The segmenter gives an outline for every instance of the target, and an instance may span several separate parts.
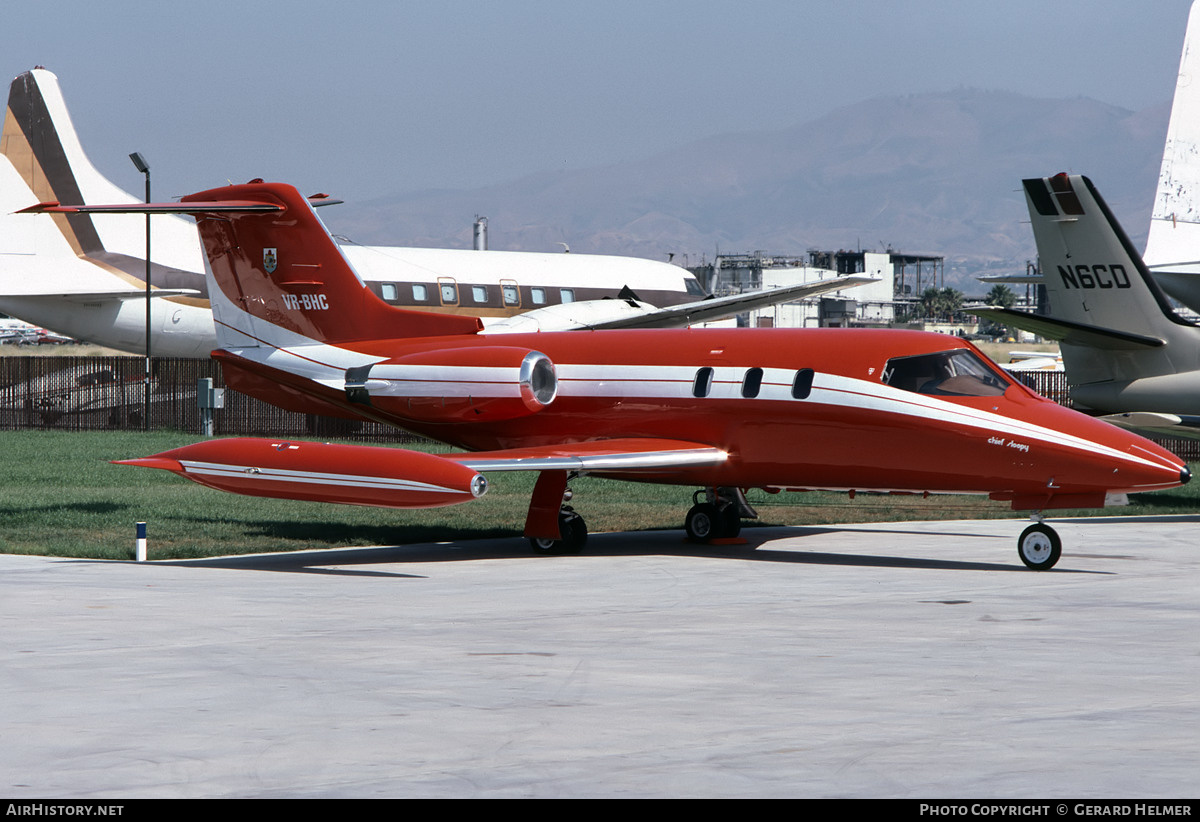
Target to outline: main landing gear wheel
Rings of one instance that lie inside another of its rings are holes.
[[[566,555],[579,554],[583,549],[586,543],[588,534],[585,522],[582,516],[570,509],[564,508],[559,514],[559,528],[562,538],[557,540],[552,539],[530,538],[530,544],[536,553],[546,555]]]
[[[688,512],[685,519],[685,529],[689,540],[698,543],[706,543],[714,539],[718,526],[718,512],[715,505],[708,503],[700,503],[693,506]]]
[[[685,529],[689,540],[695,543],[706,544],[716,539],[736,537],[740,532],[741,520],[737,505],[731,504],[720,510],[715,504],[706,502],[694,505],[685,517]]]
[[[1061,542],[1059,537],[1053,529],[1043,523],[1037,523],[1028,527],[1021,535],[1018,541],[1018,552],[1023,563],[1030,569],[1039,571],[1051,569],[1058,561],[1061,555]]]

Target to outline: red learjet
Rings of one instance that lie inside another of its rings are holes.
[[[227,385],[287,409],[387,422],[465,450],[444,456],[399,449],[260,439],[211,440],[125,463],[166,469],[211,487],[251,495],[404,508],[432,507],[471,501],[488,488],[481,472],[519,470],[539,472],[524,530],[536,549],[549,554],[580,551],[587,534],[582,518],[566,504],[568,478],[588,473],[627,480],[699,486],[685,524],[689,538],[701,542],[737,535],[743,517],[754,516],[743,489],[978,493],[1028,511],[1102,506],[1127,493],[1171,488],[1189,480],[1188,468],[1175,455],[1132,433],[1059,406],[1014,382],[969,343],[952,337],[909,331],[817,329],[594,330],[488,335],[476,318],[430,314],[390,307],[371,292],[344,258],[306,199],[289,185],[254,182],[186,196],[180,203],[115,207],[40,205],[41,211],[168,211],[195,215],[209,262],[209,287]],[[1023,563],[1038,570],[1053,567],[1061,552],[1058,535],[1037,517],[1017,543]]]

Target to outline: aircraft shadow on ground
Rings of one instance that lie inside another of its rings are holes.
[[[770,548],[773,541],[857,532],[876,537],[890,533],[911,536],[915,533],[901,529],[866,529],[815,526],[745,528],[738,544],[695,545],[686,540],[681,531],[655,531],[591,534],[581,557],[589,558],[640,556],[676,556],[811,565],[977,571],[1007,571],[1030,572],[1014,558],[1011,562],[985,562],[928,557],[810,551],[793,546],[786,549]],[[357,548],[335,548],[296,552],[163,561],[153,563],[161,565],[337,575],[421,578],[425,575],[381,569],[390,564],[417,564],[467,561],[533,559],[550,563],[562,557],[533,555],[526,540],[520,537],[473,539],[458,536],[452,541],[406,545],[386,545]],[[932,539],[948,537],[999,540],[1000,535],[946,531],[921,532]],[[1055,573],[1102,573],[1083,569],[1059,569]]]
[[[15,518],[48,513],[73,512],[88,514],[108,514],[129,508],[128,504],[105,501],[93,501],[33,506],[0,507],[0,517],[7,518]]]

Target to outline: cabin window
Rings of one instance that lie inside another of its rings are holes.
[[[487,288],[483,286],[472,286],[472,292],[473,298],[476,303],[485,303],[488,301]]]
[[[763,374],[762,368],[755,367],[750,369],[745,373],[742,384],[741,393],[743,398],[756,398],[760,392]]]
[[[791,392],[792,397],[796,399],[807,399],[811,392],[814,375],[813,369],[806,369],[798,370],[793,381]]]
[[[397,288],[395,284],[391,283],[382,283],[380,287],[382,299],[388,302],[395,302],[397,299]]]
[[[575,294],[574,289],[564,288],[560,290],[561,302],[565,304],[575,302]]]
[[[501,288],[504,305],[510,307],[516,307],[520,305],[520,294],[518,285],[512,281],[502,281]]]
[[[698,370],[693,384],[692,393],[694,397],[699,398],[707,397],[711,390],[714,372],[713,368],[709,367],[703,367]]]
[[[442,305],[457,305],[459,300],[457,283],[453,279],[447,278],[439,278],[439,291]]]
[[[530,291],[532,304],[541,305],[546,304],[546,293],[544,288],[538,287],[533,287]]]
[[[412,285],[412,292],[414,301],[421,302],[428,300],[428,290],[425,284],[416,283]]]
[[[894,358],[888,361],[882,375],[882,381],[892,387],[921,394],[955,396],[994,396],[1002,394],[1013,383],[972,352],[964,349],[936,353]]]

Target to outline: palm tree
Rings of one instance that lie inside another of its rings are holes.
[[[1008,286],[1001,284],[995,284],[985,297],[986,305],[1004,308],[1010,308],[1016,303],[1016,296]],[[1014,335],[1012,328],[994,321],[988,321],[985,332],[993,335],[1010,337]]]
[[[923,315],[926,319],[936,319],[940,312],[940,290],[934,287],[929,287],[922,293],[921,304]]]
[[[927,319],[952,322],[955,315],[961,308],[964,295],[956,289],[949,287],[939,289],[931,287],[922,292],[921,304]]]
[[[1010,308],[1016,303],[1016,296],[1010,288],[1004,284],[995,284],[985,297],[985,300],[989,306],[996,306],[1004,308]]]

